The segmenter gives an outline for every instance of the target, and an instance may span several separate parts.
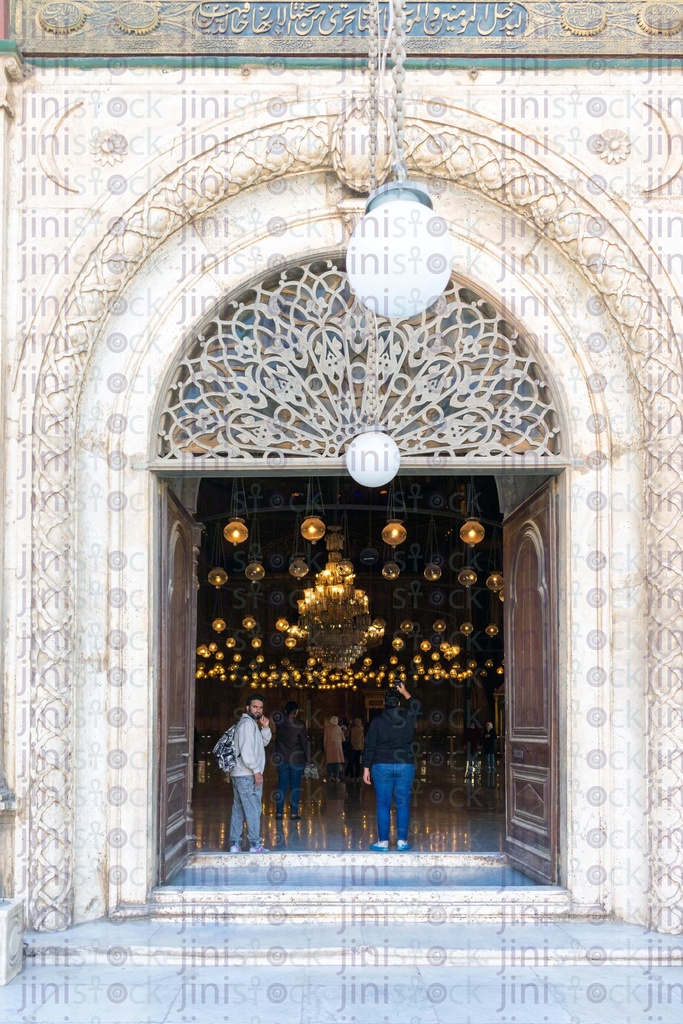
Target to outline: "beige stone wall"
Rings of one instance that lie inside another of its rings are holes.
[[[14,118],[5,117],[11,186],[3,204],[8,257],[3,348],[6,427],[4,581],[6,632],[4,773],[20,807],[14,838],[15,891],[27,899],[36,926],[48,929],[146,903],[155,876],[155,756],[153,741],[156,706],[154,430],[164,385],[183,344],[221,297],[263,275],[274,263],[341,251],[362,202],[346,185],[363,177],[363,127],[344,119],[366,82],[341,70],[287,71],[261,66],[205,71],[124,67],[33,69],[21,83],[11,83]],[[456,247],[455,274],[504,308],[532,340],[557,396],[564,437],[561,654],[564,851],[562,876],[578,911],[600,910],[676,932],[683,928],[683,893],[667,874],[683,843],[676,795],[682,785],[674,676],[681,565],[680,492],[680,321],[683,139],[678,78],[596,66],[584,70],[411,72],[407,83],[408,169],[430,185],[437,209],[448,221]]]

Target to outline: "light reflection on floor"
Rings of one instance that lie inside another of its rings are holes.
[[[419,764],[414,787],[409,840],[415,852],[502,852],[504,848],[505,820],[503,783],[500,765],[495,773],[484,770],[473,779],[464,779],[464,762],[456,759],[454,768],[433,767],[424,760]],[[343,782],[304,780],[299,822],[289,821],[289,806],[285,807],[285,820],[276,822],[273,795],[276,785],[276,772],[268,766],[265,776],[262,833],[266,847],[280,851],[363,851],[377,839],[374,790],[359,780],[350,779]],[[226,850],[229,845],[228,829],[232,800],[231,786],[211,761],[200,761],[195,770],[193,807],[197,850],[205,852]],[[396,837],[392,826],[392,846]]]

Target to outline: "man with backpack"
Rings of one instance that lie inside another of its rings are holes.
[[[245,710],[235,727],[233,735],[234,765],[229,768],[233,789],[233,803],[230,827],[230,853],[240,853],[244,821],[246,821],[251,853],[265,853],[269,852],[262,844],[260,832],[263,786],[263,773],[265,765],[265,748],[272,738],[268,718],[264,716],[264,697],[254,693],[247,701]]]

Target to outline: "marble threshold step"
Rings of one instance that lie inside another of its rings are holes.
[[[424,922],[436,921],[498,919],[505,915],[534,922],[568,914],[570,907],[569,895],[559,886],[540,886],[510,865],[503,854],[403,854],[391,853],[285,853],[256,855],[198,854],[166,885],[156,888],[150,897],[151,916],[201,921],[246,919],[268,923],[274,920],[307,922],[342,919]]]
[[[27,968],[109,965],[146,968],[168,966],[180,975],[204,967],[229,968],[310,968],[332,966],[349,970],[446,966],[463,967],[493,966],[499,969],[564,967],[597,967],[639,965],[650,970],[683,965],[683,948],[677,937],[662,935],[603,918],[591,920],[560,919],[542,924],[459,923],[455,926],[405,923],[388,928],[352,925],[341,922],[319,922],[305,929],[298,923],[283,924],[233,923],[193,924],[144,920],[119,923],[100,921],[77,926],[61,933],[26,933]]]

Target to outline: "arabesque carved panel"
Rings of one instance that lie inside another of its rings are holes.
[[[378,318],[376,327],[352,296],[342,260],[325,259],[273,274],[240,298],[229,300],[189,348],[176,369],[159,425],[160,455],[170,460],[189,455],[251,460],[278,454],[318,459],[340,457],[347,442],[368,426],[379,426],[394,438],[404,456],[437,454],[450,457],[528,454],[548,458],[560,452],[559,428],[548,385],[523,340],[490,304],[467,288],[452,284],[433,309],[410,321],[394,322]]]

